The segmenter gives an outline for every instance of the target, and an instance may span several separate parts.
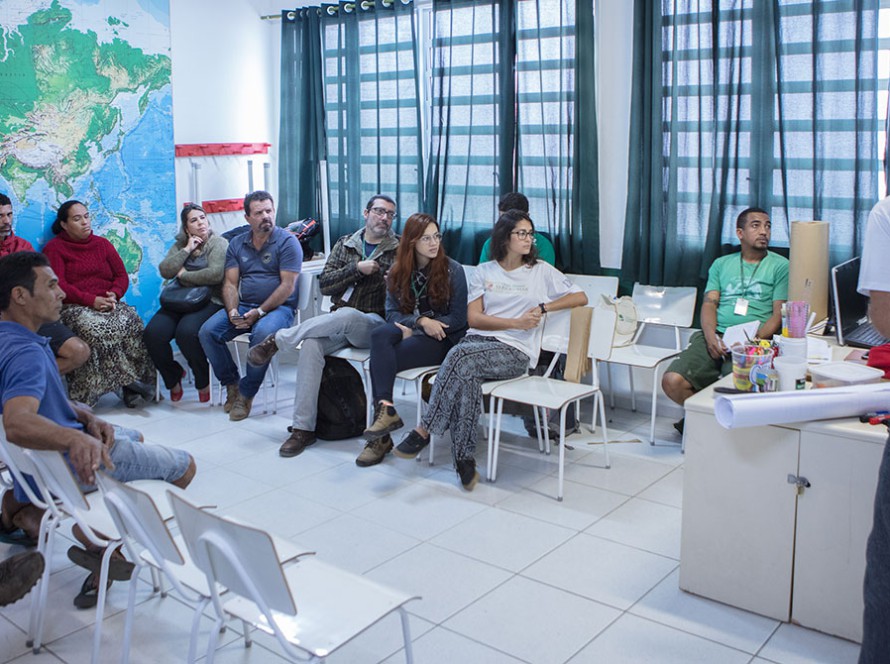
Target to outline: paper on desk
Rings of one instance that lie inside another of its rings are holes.
[[[755,338],[760,325],[759,321],[753,321],[732,326],[725,329],[723,336],[723,342],[726,347],[730,349],[737,344],[745,345]]]
[[[874,411],[890,410],[890,383],[873,384],[797,391],[732,395],[719,395],[715,400],[715,418],[726,429],[782,424],[855,416]]]

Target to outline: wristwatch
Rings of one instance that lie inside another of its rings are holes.
[[[268,312],[264,311],[261,307],[257,307],[256,311],[258,312],[259,318],[263,318]]]
[[[542,315],[547,313],[547,311],[546,306],[544,302],[542,302],[538,305],[542,314]]]

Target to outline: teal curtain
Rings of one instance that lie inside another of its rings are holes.
[[[572,272],[594,273],[599,271],[599,227],[594,59],[594,17],[592,0],[544,0],[515,3],[457,0],[433,0],[433,78],[430,163],[428,171],[426,209],[440,220],[450,256],[474,265],[497,217],[497,201],[501,194],[519,190],[529,198],[531,216],[538,229],[552,236],[560,265]]]
[[[320,218],[321,212],[319,162],[325,158],[325,139],[319,13],[317,8],[282,11],[281,26],[281,91],[279,145],[279,180],[278,225],[285,225],[292,221],[309,217]]]
[[[346,2],[321,6],[321,34],[323,49],[324,99],[330,220],[332,239],[354,231],[362,222],[361,213],[368,199],[376,193],[384,193],[396,199],[400,216],[404,218],[421,209],[424,170],[422,157],[417,38],[414,3],[398,0],[389,4]]]
[[[756,204],[770,212],[773,222],[773,245],[787,246],[790,221],[819,219],[831,222],[832,262],[858,254],[867,214],[877,197],[876,102],[878,0],[839,0],[835,2],[802,3],[785,0],[635,0],[634,51],[629,170],[622,280],[626,286],[636,281],[666,285],[701,285],[713,260],[735,242],[734,219],[743,208]]]

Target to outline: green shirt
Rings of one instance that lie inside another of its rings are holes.
[[[787,300],[789,263],[786,258],[768,251],[766,256],[758,263],[748,263],[742,260],[740,252],[718,258],[710,268],[705,292],[716,291],[720,292],[720,300],[717,312],[717,331],[722,333],[727,327],[753,321],[764,322],[773,314],[773,302]],[[746,315],[735,314],[736,301],[740,298],[745,298],[748,302]]]
[[[555,250],[550,240],[545,236],[539,232],[535,232],[535,245],[537,249],[539,259],[555,267]],[[491,238],[488,238],[482,248],[479,260],[479,264],[491,260],[490,249]]]

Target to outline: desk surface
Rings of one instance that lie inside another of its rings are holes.
[[[873,425],[860,423],[857,417],[845,418],[773,425],[783,428],[819,433],[824,433],[836,436],[871,442],[882,445],[888,440],[887,428],[882,425]],[[689,398],[684,404],[685,410],[713,415],[714,409],[714,387],[732,387],[732,376],[728,375]],[[838,346],[830,341],[833,354],[833,361],[842,361],[854,348]]]

